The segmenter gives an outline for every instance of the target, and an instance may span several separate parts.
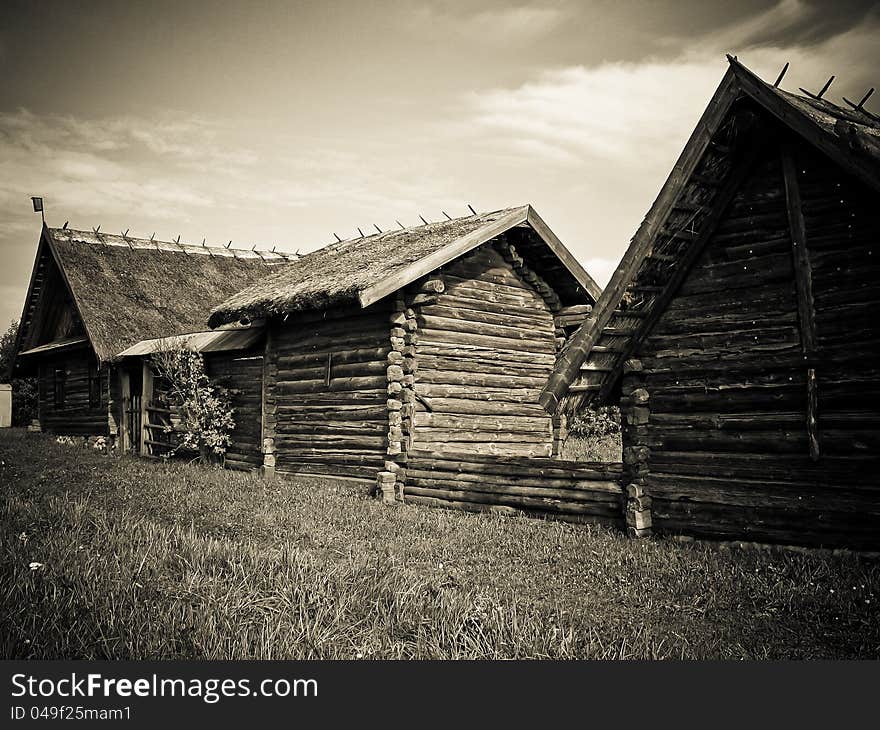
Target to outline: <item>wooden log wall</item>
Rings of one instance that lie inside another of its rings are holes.
[[[388,446],[388,370],[390,302],[383,301],[366,309],[332,309],[289,316],[285,322],[279,318],[270,322],[264,375],[265,379],[264,449],[269,458],[263,462],[282,473],[306,473],[365,479],[375,483],[377,473],[384,468]]]
[[[854,547],[880,546],[880,458],[880,390],[878,376],[880,333],[876,320],[880,217],[877,196],[801,143],[793,151],[807,257],[794,244],[781,154],[778,148],[761,161],[732,203],[708,245],[637,354],[644,367],[645,387],[650,395],[648,486],[654,530],[702,536],[802,544],[843,544]],[[815,346],[805,348],[805,304],[813,298]],[[805,270],[812,288],[809,298],[803,292]]]
[[[567,521],[599,523],[621,527],[623,523],[623,491],[620,484],[622,469],[620,464],[578,462],[547,458],[487,455],[473,452],[444,452],[413,450],[408,455],[404,501],[409,503],[466,510],[559,519]]]
[[[108,366],[104,367],[103,373],[105,392],[103,405],[92,408],[89,403],[89,366],[95,362],[95,356],[90,350],[83,348],[44,358],[39,365],[39,416],[42,429],[46,432],[60,435],[93,436],[109,435],[108,418],[108,405],[106,401],[106,382],[108,375]],[[64,407],[57,409],[54,404],[54,372],[58,368],[66,371]]]
[[[549,286],[527,268],[512,246],[500,241],[486,244],[435,273],[408,291],[406,304],[416,328],[406,334],[411,344],[414,411],[410,440],[412,448],[431,451],[468,451],[478,454],[551,456],[554,432],[552,421],[536,399],[552,370],[558,346],[552,308],[560,309],[559,300]]]
[[[235,427],[231,434],[232,444],[227,450],[225,461],[227,467],[238,470],[252,470],[260,467],[263,461],[262,450],[262,394],[263,352],[257,351],[217,353],[205,356],[206,372],[211,379],[229,390],[231,405],[234,410]]]

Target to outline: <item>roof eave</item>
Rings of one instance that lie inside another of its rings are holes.
[[[365,308],[436,269],[465,254],[520,223],[527,222],[530,206],[522,206],[476,230],[454,241],[359,292],[358,301],[361,307]]]

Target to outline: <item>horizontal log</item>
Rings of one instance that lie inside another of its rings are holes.
[[[702,476],[652,473],[647,478],[649,494],[654,498],[743,507],[760,507],[784,510],[853,512],[862,515],[872,515],[875,520],[880,516],[880,490],[868,490],[846,489],[828,490],[816,485],[796,484],[789,482],[739,479],[735,480]]]
[[[552,422],[549,416],[538,417],[502,415],[488,416],[482,416],[474,415],[464,416],[439,412],[417,412],[414,417],[414,421],[417,428],[472,429],[483,431],[497,431],[535,433],[545,432],[552,427]]]
[[[483,296],[481,292],[460,292],[452,293],[448,292],[441,295],[436,299],[422,304],[422,311],[428,315],[434,312],[426,311],[428,307],[437,307],[470,310],[509,315],[540,321],[548,321],[553,316],[546,307],[537,302],[528,307],[507,302],[500,302],[492,301]]]
[[[419,384],[425,386],[432,384],[443,384],[481,388],[523,388],[540,390],[546,383],[547,377],[513,374],[483,373],[421,367],[419,371]]]
[[[623,491],[619,483],[612,481],[580,480],[560,478],[511,476],[462,472],[446,472],[439,470],[427,470],[407,465],[407,480],[419,481],[454,482],[460,484],[471,484],[466,488],[478,491],[494,491],[508,489],[524,490],[523,494],[533,491],[550,493],[559,492],[559,496],[576,501],[594,499],[613,502],[622,499]]]
[[[552,452],[552,444],[524,444],[516,442],[477,442],[462,440],[441,442],[431,441],[421,441],[422,433],[416,432],[413,445],[417,448],[434,448],[442,450],[458,451],[469,448],[474,454],[507,456],[534,457],[549,457]]]
[[[504,444],[519,444],[523,446],[538,444],[548,444],[552,438],[552,426],[548,420],[542,431],[525,432],[521,431],[513,432],[507,432],[499,430],[482,430],[461,428],[447,429],[435,427],[418,427],[416,439],[418,443],[430,448],[428,445],[433,443],[442,444],[452,442],[470,442],[476,444],[486,442],[499,444],[499,448]]]
[[[415,468],[435,470],[519,476],[566,478],[581,480],[593,479],[603,481],[617,478],[622,475],[622,465],[610,463],[570,461],[558,459],[549,459],[532,458],[525,460],[520,457],[491,456],[481,455],[470,451],[464,452],[438,451],[412,449],[409,455],[411,465]]]
[[[540,328],[547,329],[551,326],[553,319],[548,313],[519,310],[507,307],[502,311],[495,312],[475,308],[479,305],[475,302],[468,306],[455,305],[448,303],[422,306],[419,313],[423,317],[437,317],[468,322],[473,322],[496,326],[525,329]]]
[[[481,322],[437,316],[419,315],[417,320],[425,335],[424,340],[430,339],[424,332],[428,330],[477,335],[508,340],[521,341],[525,343],[552,343],[554,336],[552,323],[548,321],[542,330],[535,327],[498,325],[488,324]],[[538,346],[536,351],[542,351],[542,347]]]
[[[520,509],[508,506],[495,505],[456,500],[441,499],[416,495],[405,496],[405,502],[413,504],[451,509],[507,515],[511,516],[522,515],[543,519],[551,519],[569,522],[614,525],[622,525],[622,519],[615,519],[603,516],[558,513],[546,512],[535,510]]]
[[[449,398],[518,403],[536,405],[539,388],[512,388],[481,386],[469,387],[465,385],[425,383],[420,380],[415,383],[416,394],[430,398]]]
[[[542,406],[530,401],[515,402],[498,400],[482,400],[470,398],[438,396],[430,395],[429,402],[433,412],[460,415],[483,415],[487,416],[498,415],[537,417],[547,416]],[[422,388],[417,383],[416,390],[420,396],[427,397]]]
[[[459,358],[479,362],[493,362],[516,365],[521,364],[552,368],[555,363],[555,354],[548,351],[539,353],[520,350],[500,350],[495,348],[476,345],[468,345],[445,343],[420,342],[417,348],[416,353],[420,361],[423,356],[431,356],[447,358]]]
[[[441,357],[430,355],[419,354],[418,361],[420,369],[427,371],[440,370],[486,374],[519,375],[517,376],[540,377],[546,380],[552,371],[552,365],[531,364],[526,357],[520,362],[488,361],[472,357]]]
[[[329,387],[324,379],[293,381],[278,380],[274,388],[281,394],[309,393],[325,391],[333,392],[342,391],[362,391],[387,387],[387,378],[383,375],[378,376],[335,378],[331,379]]]
[[[485,504],[516,507],[549,512],[584,515],[605,516],[613,518],[619,517],[620,508],[618,504],[603,502],[587,502],[565,501],[549,497],[523,496],[504,493],[490,493],[461,489],[430,488],[422,486],[411,486],[408,482],[404,489],[406,496],[417,496]]]

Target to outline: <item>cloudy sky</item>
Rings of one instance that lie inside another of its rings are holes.
[[[307,251],[362,228],[418,223],[419,213],[431,220],[467,213],[467,203],[482,211],[530,202],[600,283],[605,283],[727,67],[724,53],[731,53],[770,81],[787,60],[793,64],[782,87],[818,89],[831,74],[838,76],[827,98],[857,98],[880,82],[880,8],[877,3],[841,0],[642,1],[621,0],[506,2],[485,1],[211,2],[188,0],[137,2],[52,2],[3,0],[0,23],[0,324],[20,315],[39,232],[39,216],[31,212],[29,195],[43,195],[49,223],[170,238]],[[879,93],[868,107],[880,112]]]

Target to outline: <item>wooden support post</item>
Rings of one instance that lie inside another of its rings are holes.
[[[131,406],[130,377],[124,366],[120,365],[119,370],[121,401],[121,414],[119,440],[119,449],[120,453],[128,453],[132,445],[132,435],[129,429],[129,423],[128,412]]]
[[[812,273],[799,185],[797,178],[797,164],[792,147],[785,146],[782,153],[782,164],[786,197],[788,221],[791,235],[792,253],[797,299],[798,318],[802,350],[807,369],[806,422],[811,460],[818,460],[820,453],[818,426],[818,383],[815,368],[817,341],[814,298],[812,288]]]
[[[148,430],[147,425],[150,419],[148,408],[152,404],[153,392],[153,373],[148,360],[145,358],[142,363],[142,392],[140,414],[140,432],[137,436],[141,455],[152,455],[153,452],[151,444],[146,443]]]
[[[650,536],[652,532],[651,498],[648,492],[646,481],[649,470],[648,424],[650,412],[649,402],[650,397],[645,385],[645,380],[642,363],[636,359],[631,359],[624,362],[623,371],[621,413],[623,424],[623,446],[624,482],[626,493],[624,504],[624,513],[627,532],[631,537],[643,537]]]
[[[263,361],[262,377],[261,442],[263,461],[261,469],[261,474],[264,479],[270,481],[274,478],[276,469],[275,440],[277,420],[276,397],[275,385],[277,380],[278,369],[277,362],[277,354],[274,348],[271,332],[271,323],[267,323],[266,330],[266,338]]]
[[[563,414],[557,414],[552,417],[553,437],[552,450],[551,455],[556,458],[561,458],[563,448],[568,435],[567,420],[567,416]]]

